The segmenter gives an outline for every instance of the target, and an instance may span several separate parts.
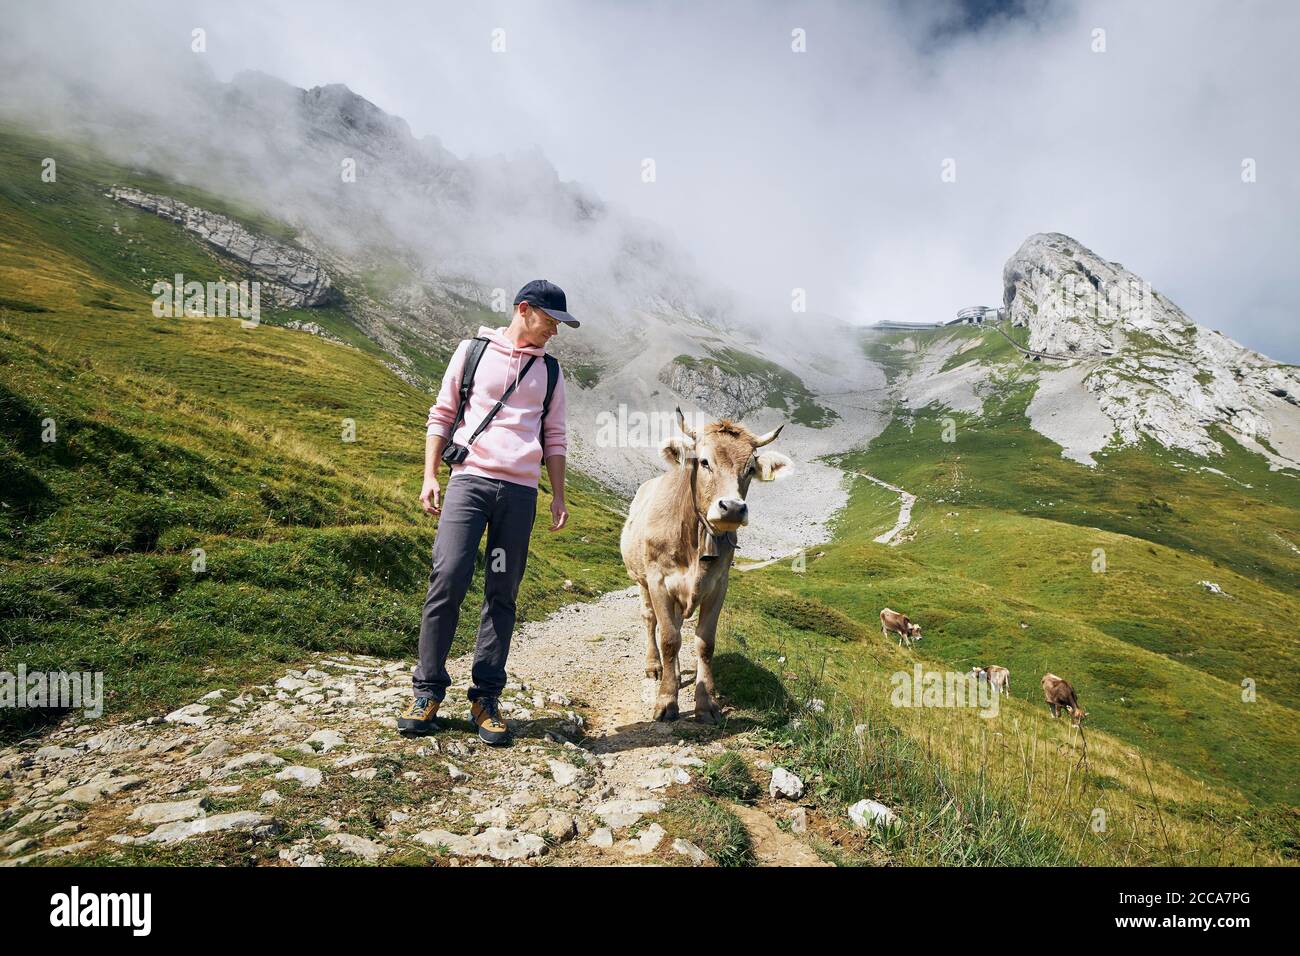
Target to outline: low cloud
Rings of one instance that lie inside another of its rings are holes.
[[[661,227],[717,285],[736,294],[739,314],[788,315],[792,289],[806,289],[809,309],[857,321],[948,318],[958,307],[999,301],[1001,266],[1029,233],[1060,230],[1145,277],[1194,318],[1278,359],[1300,361],[1293,316],[1300,287],[1294,268],[1294,225],[1300,205],[1294,160],[1300,139],[1290,100],[1300,84],[1290,38],[1300,32],[1300,8],[1288,2],[1233,3],[1202,0],[910,4],[556,3],[268,5],[238,0],[225,3],[47,4],[8,11],[0,52],[6,108],[57,119],[61,95],[77,85],[105,104],[174,117],[175,137],[201,150],[221,146],[221,129],[196,115],[195,83],[255,68],[303,87],[341,82],[459,156],[543,156],[563,180]],[[485,221],[466,228],[541,263],[558,237]],[[194,27],[207,29],[207,53],[189,50]],[[55,95],[45,79],[51,70],[74,85]],[[642,181],[646,158],[655,160],[655,182]],[[1254,161],[1256,182],[1241,181],[1246,160]],[[954,160],[955,181],[943,182],[944,160]],[[806,39],[806,53],[791,50],[796,30]],[[115,108],[102,118],[106,128],[122,123]],[[519,182],[505,163],[503,187]]]

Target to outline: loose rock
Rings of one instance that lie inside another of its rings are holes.
[[[780,767],[775,767],[772,771],[772,776],[769,785],[769,794],[771,798],[783,797],[789,799],[796,800],[802,797],[804,789],[803,781],[794,774]]]
[[[655,851],[666,835],[664,828],[657,823],[652,823],[646,828],[634,839],[628,841],[623,844],[624,852],[639,856],[648,854]]]
[[[191,819],[205,815],[205,797],[197,797],[189,800],[170,802],[145,804],[138,807],[128,816],[129,820],[152,824],[160,824]]]
[[[674,852],[686,857],[692,862],[698,865],[706,865],[711,862],[709,857],[697,846],[685,840],[679,838],[673,840],[671,845]]]
[[[898,821],[897,814],[890,808],[876,801],[863,799],[848,808],[848,813],[853,823],[860,828],[882,827],[887,828],[895,825]]]
[[[199,835],[230,830],[251,830],[274,822],[271,817],[248,810],[210,816],[188,821],[181,821],[165,824],[146,836],[137,838],[136,843],[174,843]]]
[[[321,784],[323,776],[319,769],[302,766],[289,766],[275,774],[273,779],[280,781],[295,780],[304,788],[313,788]]]
[[[659,812],[664,807],[660,801],[648,799],[640,800],[619,799],[609,801],[596,807],[594,812],[606,825],[615,830],[632,826],[646,814]]]
[[[376,862],[380,857],[389,852],[389,848],[373,841],[353,834],[343,833],[332,833],[325,838],[325,842],[331,843],[339,847],[343,851],[363,859],[369,862]]]

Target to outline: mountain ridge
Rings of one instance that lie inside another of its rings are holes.
[[[1071,237],[1058,233],[1029,236],[1004,266],[1004,304],[1011,327],[1028,329],[1028,349],[1077,356],[1087,366],[1081,383],[1115,427],[1108,444],[1132,445],[1143,435],[1168,448],[1182,448],[1203,457],[1221,455],[1224,447],[1210,432],[1217,425],[1278,468],[1300,468],[1300,373],[1197,323],[1138,276],[1118,263],[1108,262]]]

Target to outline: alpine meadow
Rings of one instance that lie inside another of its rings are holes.
[[[792,6],[630,7],[574,0],[552,10],[402,9],[392,20],[325,3],[319,23],[290,8],[147,3],[113,21],[86,3],[8,12],[0,133],[0,867],[463,867],[1290,867],[1300,861],[1300,397],[1294,271],[1295,136],[1232,85],[1247,59],[1281,75],[1287,59],[1264,12],[1203,2],[1126,10],[1079,0]],[[505,619],[490,595],[502,552],[497,525],[467,551],[444,700],[420,692],[437,586],[461,473],[491,480],[489,455],[435,468],[443,509],[427,508],[426,456],[466,442],[473,416],[438,434],[431,408],[489,385],[452,359],[466,338],[513,335],[534,312],[551,317],[551,341],[506,343],[512,387],[485,400],[520,403],[527,345],[557,357],[564,391],[537,428],[537,511],[505,637],[505,690],[482,693],[486,642]],[[1147,105],[1126,146],[1082,131],[1132,95]],[[43,47],[46,26],[76,14],[104,33]],[[557,479],[550,444],[558,408],[568,435]],[[563,286],[557,305],[525,294],[539,276]],[[485,733],[485,693],[512,744]]]

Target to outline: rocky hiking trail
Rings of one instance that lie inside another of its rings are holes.
[[[163,862],[310,866],[397,863],[451,865],[710,865],[714,862],[673,808],[698,796],[705,763],[730,749],[740,755],[765,791],[748,805],[715,798],[743,822],[756,865],[829,865],[811,848],[809,821],[827,829],[813,803],[793,799],[803,784],[773,765],[754,721],[729,718],[720,726],[649,721],[655,683],[643,677],[645,642],[638,592],[633,588],[562,609],[549,618],[521,626],[513,644],[503,710],[516,734],[513,747],[492,749],[473,736],[464,694],[471,660],[463,656],[448,665],[454,681],[433,736],[403,739],[395,730],[396,711],[410,692],[411,663],[344,654],[318,654],[268,685],[213,691],[174,712],[136,721],[68,722],[43,737],[0,750],[0,865]],[[693,713],[694,626],[683,630],[681,712]]]

